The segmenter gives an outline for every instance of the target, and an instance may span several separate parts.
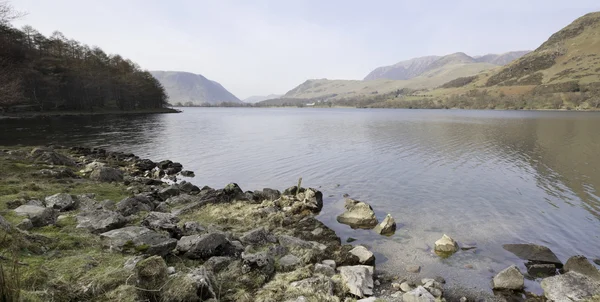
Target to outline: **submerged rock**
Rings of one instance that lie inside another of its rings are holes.
[[[375,257],[373,253],[363,246],[357,246],[352,249],[352,250],[348,251],[353,255],[357,256],[359,258],[360,264],[370,265],[374,265],[375,261]]]
[[[370,205],[356,200],[348,199],[346,201],[346,207],[347,211],[337,217],[337,221],[340,223],[346,224],[354,228],[361,228],[370,229],[374,227],[378,224],[378,221],[373,210]]]
[[[555,265],[553,264],[526,264],[528,274],[532,277],[536,278],[543,277],[547,277],[551,276],[556,275],[556,271],[557,269]]]
[[[493,288],[501,290],[518,290],[523,289],[524,285],[524,277],[519,270],[514,264],[498,273],[493,279]]]
[[[393,217],[389,214],[387,214],[384,220],[374,228],[374,231],[382,235],[386,235],[387,236],[392,235],[395,233],[396,229],[396,223]]]
[[[554,253],[548,248],[544,246],[532,244],[506,244],[502,246],[506,250],[514,254],[521,259],[543,264],[555,264],[558,268],[562,268],[562,263]]]
[[[127,219],[119,213],[113,211],[105,210],[95,210],[81,213],[76,217],[78,224],[75,228],[84,228],[88,230],[93,233],[103,233],[115,229],[123,227],[127,223]]]
[[[584,275],[574,272],[568,272],[568,273],[547,278],[542,280],[541,284],[545,297],[551,301],[555,301],[560,302],[565,301],[583,301],[586,299],[590,299],[586,301],[594,301],[590,298],[596,295],[600,295],[600,282],[592,279]]]
[[[440,239],[435,242],[435,246],[434,251],[439,255],[443,257],[445,257],[449,256],[458,251],[459,247],[456,241],[450,237],[445,234]]]
[[[58,212],[52,208],[48,208],[40,206],[30,205],[21,205],[13,211],[18,215],[25,216],[30,219],[34,227],[43,227],[43,226],[55,224],[58,216]]]
[[[592,279],[600,282],[600,271],[591,263],[589,261],[586,257],[580,255],[569,258],[564,266],[564,272],[574,272],[579,273],[588,277]]]
[[[128,252],[138,252],[150,255],[156,255],[165,256],[177,246],[177,240],[155,232],[144,227],[131,226],[113,230],[100,234],[104,241],[104,245],[110,249],[115,251]]]
[[[354,266],[343,266],[339,268],[339,271],[341,276],[342,282],[347,292],[360,298],[364,298],[366,296],[372,296],[374,284],[373,279],[373,274],[374,270],[372,266],[360,265]]]
[[[59,193],[46,197],[45,200],[46,207],[54,208],[55,209],[61,212],[66,211],[68,211],[74,209],[76,205],[76,203],[70,195],[66,193]]]

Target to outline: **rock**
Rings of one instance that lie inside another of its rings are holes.
[[[240,236],[240,241],[245,245],[264,245],[268,243],[277,243],[277,237],[270,233],[267,229],[263,227],[258,228],[254,229],[247,232],[241,237]]]
[[[174,215],[170,213],[151,212],[146,215],[141,224],[141,225],[153,230],[158,231],[162,230],[167,232],[174,238],[180,238],[182,233],[176,224],[179,222],[179,218]]]
[[[408,292],[412,290],[413,290],[413,289],[408,282],[402,282],[400,285],[400,290],[402,290],[404,292]]]
[[[358,257],[360,262],[360,264],[370,265],[374,265],[375,261],[375,257],[373,253],[363,246],[357,246],[351,250],[350,249],[350,253]]]
[[[54,208],[55,209],[61,212],[71,210],[75,208],[76,204],[76,203],[71,196],[71,195],[64,193],[59,193],[46,197],[45,200],[46,207]]]
[[[35,148],[31,151],[30,155],[34,160],[36,162],[40,162],[45,163],[50,165],[71,166],[76,166],[77,164],[72,159],[53,150],[48,148]]]
[[[242,189],[235,183],[230,183],[222,190],[225,194],[223,202],[232,202],[230,201],[245,199],[244,197],[245,195]]]
[[[158,195],[161,200],[165,201],[170,197],[174,196],[179,195],[181,191],[180,190],[178,186],[179,185],[172,185],[168,187],[163,189],[158,192]]]
[[[153,169],[156,167],[156,163],[148,159],[141,159],[143,160],[138,160],[135,164],[135,166],[138,170],[143,171],[148,171]]]
[[[194,269],[188,274],[176,274],[171,278],[169,283],[165,287],[162,294],[162,301],[215,301],[218,296],[215,292],[214,287],[216,284],[215,278],[212,272],[203,266],[201,266]]]
[[[279,259],[279,266],[281,270],[282,271],[286,272],[295,270],[295,269],[303,264],[301,259],[292,254],[289,254]]]
[[[373,295],[373,289],[374,285],[373,280],[373,272],[374,270],[372,266],[360,265],[354,266],[344,266],[339,268],[340,276],[341,274],[342,283],[347,291],[347,292],[360,298]]]
[[[438,288],[431,288],[427,289],[430,293],[432,295],[436,298],[441,298],[443,293],[442,294],[442,290]]]
[[[184,223],[182,231],[182,235],[187,236],[199,234],[202,234],[206,232],[206,229],[197,222],[195,221],[189,221]]]
[[[228,266],[233,260],[233,258],[224,256],[214,256],[216,257],[212,257],[205,262],[204,265],[209,268],[212,269],[213,272],[217,273],[222,270],[228,267]]]
[[[366,298],[355,301],[357,302],[376,302],[378,299],[375,297],[368,297],[370,298]]]
[[[551,276],[556,275],[556,266],[553,264],[534,264],[528,265],[526,264],[528,274],[532,277],[536,278],[543,277],[547,277]]]
[[[137,195],[135,196],[126,198],[120,201],[116,206],[116,210],[120,213],[125,216],[129,216],[141,212],[151,212],[154,208],[153,202],[147,197],[142,195]]]
[[[167,268],[167,271],[168,275],[172,275],[176,273],[176,271],[175,267],[171,266]]]
[[[590,298],[596,295],[600,295],[600,282],[594,280],[584,275],[574,272],[568,272],[564,274],[546,278],[541,282],[541,286],[544,291],[544,294],[547,299],[551,301],[561,302],[574,301],[584,301],[587,297],[588,301],[595,301]]]
[[[419,273],[421,269],[422,268],[418,265],[410,265],[406,267],[406,270],[411,273]]]
[[[396,229],[396,223],[392,216],[388,213],[387,215],[383,221],[374,228],[374,231],[382,235],[386,235],[387,236],[392,235],[395,233]]]
[[[254,254],[246,253],[242,253],[242,258],[243,262],[242,271],[244,273],[248,273],[251,271],[258,271],[265,275],[269,277],[273,275],[275,271],[274,261],[273,257],[266,252],[259,252]]]
[[[179,188],[181,192],[188,193],[195,193],[200,192],[200,188],[188,182],[184,181],[183,181],[179,184]]]
[[[261,195],[262,195],[265,200],[273,201],[281,197],[281,192],[277,190],[268,188],[264,188]]]
[[[327,265],[334,269],[335,271],[336,267],[336,262],[333,260],[329,260],[329,259],[327,260],[323,260],[321,263],[325,265]]]
[[[320,212],[323,206],[322,192],[312,188],[307,188],[303,193],[297,194],[297,198],[302,201],[302,210],[307,209],[315,213]]]
[[[317,242],[311,241],[307,241],[300,239],[296,237],[285,235],[280,235],[278,238],[279,243],[283,246],[290,249],[298,248],[311,250],[317,253],[321,253],[325,251],[327,247],[324,245]]]
[[[35,176],[53,178],[59,179],[72,178],[79,178],[74,172],[73,170],[66,168],[57,168],[53,169],[42,169],[36,172],[31,173]]]
[[[600,281],[600,271],[591,263],[589,261],[586,257],[580,255],[569,258],[564,266],[564,272],[575,272],[586,276],[596,281]]]
[[[78,224],[75,228],[83,228],[87,229],[92,233],[103,233],[111,230],[120,228],[126,225],[127,219],[120,214],[116,212],[107,210],[95,210],[81,213],[76,217]]]
[[[595,264],[600,266],[600,258],[598,259],[594,259],[594,261],[593,261]]]
[[[404,302],[435,302],[436,300],[434,296],[427,291],[424,287],[421,286],[417,287],[417,288],[402,295],[402,298]]]
[[[146,258],[145,256],[134,256],[129,258],[125,261],[125,262],[123,266],[124,269],[130,270],[134,270],[137,263],[142,260]]]
[[[335,275],[335,269],[328,265],[317,263],[314,268],[314,273],[322,274],[327,276],[329,277],[333,277],[331,276]]]
[[[498,273],[493,279],[493,288],[501,290],[519,290],[523,289],[524,285],[524,277],[519,270],[514,264]]]
[[[177,244],[177,251],[181,254],[190,259],[207,259],[216,256],[235,256],[239,255],[240,251],[227,239],[225,235],[218,233],[209,233],[211,234],[186,236],[182,237]]]
[[[506,250],[514,254],[518,257],[524,260],[534,261],[538,263],[545,264],[555,264],[558,268],[562,268],[562,263],[554,253],[548,248],[544,246],[532,244],[506,244],[502,246]]]
[[[376,226],[378,222],[374,212],[370,205],[359,201],[348,199],[347,202],[347,211],[337,217],[337,221],[340,223],[346,224],[354,228],[361,228],[370,229]]]
[[[143,227],[131,226],[113,230],[100,234],[101,237],[104,241],[104,245],[110,249],[115,251],[128,252],[139,252],[150,255],[156,255],[165,256],[177,246],[177,240],[168,237]]]
[[[106,165],[105,163],[96,161],[94,161],[86,165],[85,166],[80,172],[84,173],[85,174],[90,173],[97,169],[101,167],[105,167]]]
[[[301,289],[308,290],[312,292],[317,293],[322,295],[333,296],[333,283],[329,277],[321,275],[316,276],[312,277],[298,281],[292,282],[289,286]]]
[[[114,168],[108,167],[99,167],[92,171],[90,175],[90,179],[93,180],[103,182],[118,182],[123,181],[123,173],[119,170]]]
[[[142,297],[151,301],[160,301],[160,291],[156,291],[164,286],[167,281],[168,275],[166,263],[160,256],[153,256],[140,261],[135,265],[135,269],[137,280],[138,294]]]
[[[5,218],[0,215],[0,230],[7,232],[11,231],[12,227],[10,223],[9,222],[5,220]]]
[[[43,226],[55,224],[58,215],[57,211],[51,208],[47,208],[39,206],[29,205],[22,205],[17,208],[13,211],[18,215],[25,216],[30,219],[34,227],[43,227]]]
[[[181,176],[186,177],[195,177],[195,173],[192,171],[186,170],[181,171]]]
[[[459,300],[459,302],[466,302],[469,300],[465,297],[461,297]]]
[[[26,218],[27,219],[23,219],[20,223],[16,225],[16,228],[25,231],[27,231],[33,228],[34,227],[33,224],[30,219]]]
[[[445,256],[449,256],[458,251],[459,247],[455,240],[445,234],[444,234],[441,239],[437,240],[435,243],[435,247],[434,249],[436,253],[437,254],[443,257]]]

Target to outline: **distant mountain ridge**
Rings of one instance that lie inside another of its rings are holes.
[[[173,71],[149,71],[164,87],[169,97],[169,102],[172,104],[180,103],[184,105],[198,105],[207,104],[216,105],[224,102],[233,103],[243,103],[240,99],[225,89],[222,85],[215,81],[210,80],[199,74],[195,74],[187,72]]]
[[[267,100],[280,98],[283,95],[279,94],[268,94],[270,95],[256,96],[251,96],[243,100],[244,103],[248,103],[251,104],[256,103]]]
[[[530,51],[513,51],[501,54],[491,54],[473,57],[461,52],[454,53],[444,56],[429,56],[421,57],[399,62],[393,65],[380,67],[375,69],[366,76],[363,80],[375,80],[379,79],[400,80],[408,80],[420,76],[427,72],[447,65],[465,64],[481,64],[485,63],[500,66],[507,64],[521,57]]]

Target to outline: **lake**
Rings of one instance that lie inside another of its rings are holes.
[[[488,291],[492,275],[515,262],[525,272],[522,261],[503,249],[502,243],[535,243],[548,246],[565,262],[569,256],[581,254],[591,258],[600,257],[600,113],[573,112],[431,110],[201,108],[184,108],[181,114],[75,117],[63,117],[29,120],[0,120],[0,145],[30,145],[49,144],[98,146],[131,153],[154,160],[171,159],[196,172],[195,184],[221,188],[230,182],[237,182],[245,191],[270,187],[282,190],[297,183],[299,177],[303,177],[303,185],[319,188],[325,196],[325,206],[319,218],[345,239],[351,236],[371,248],[377,255],[379,268],[403,275],[405,266],[415,264],[422,265],[422,276],[443,275],[450,284]],[[336,222],[335,217],[343,212],[344,194],[371,204],[380,220],[389,212],[399,224],[396,234],[390,237],[382,237],[369,230],[353,230]],[[462,251],[443,261],[432,253],[433,243],[445,233],[463,244],[478,246],[476,250]],[[539,293],[539,286],[528,280],[528,289]]]

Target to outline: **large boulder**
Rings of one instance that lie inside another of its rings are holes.
[[[600,294],[600,282],[592,279],[584,275],[574,272],[568,272],[564,274],[546,278],[541,281],[541,286],[544,291],[544,294],[547,299],[551,301],[561,302],[580,301],[595,301],[591,298]]]
[[[374,265],[375,261],[375,257],[374,254],[365,247],[360,245],[355,247],[351,250],[349,252],[353,255],[357,256],[359,259],[360,264],[370,265]]]
[[[239,255],[241,251],[230,242],[224,234],[218,233],[209,233],[211,234],[186,236],[182,237],[177,244],[177,251],[181,254],[190,259],[201,259],[205,260],[214,256],[235,256]]]
[[[360,265],[354,266],[345,266],[339,267],[339,271],[341,276],[342,283],[346,291],[351,294],[360,298],[373,295],[373,289],[374,285],[373,276],[374,269],[372,266]]]
[[[93,161],[93,162],[86,164],[84,168],[80,172],[87,174],[92,172],[97,169],[101,167],[105,167],[106,165],[105,163],[96,161]]]
[[[137,161],[136,161],[134,165],[139,171],[147,171],[151,170],[156,167],[156,163],[148,159],[142,159]]]
[[[323,258],[328,247],[318,242],[312,241],[306,241],[296,237],[285,235],[280,235],[278,238],[280,245],[286,248],[294,253],[298,255],[302,255],[303,261],[308,262],[315,260],[319,260]]]
[[[52,195],[45,198],[45,202],[46,206],[57,210],[61,212],[66,211],[72,210],[76,207],[76,203],[72,196],[66,193],[58,193],[53,195]]]
[[[600,272],[585,256],[577,255],[579,256],[574,256],[568,259],[564,266],[564,272],[574,272],[579,273],[588,277],[592,279],[600,282]]]
[[[146,215],[141,224],[146,227],[153,230],[158,231],[167,231],[172,237],[176,238],[180,238],[182,233],[176,224],[179,222],[179,218],[174,215],[170,213],[151,212]]]
[[[118,212],[125,216],[129,216],[138,213],[142,211],[145,212],[149,212],[154,209],[154,205],[152,201],[148,197],[141,195],[137,195],[135,196],[126,198],[122,200],[117,204],[116,208]]]
[[[7,232],[9,232],[12,228],[11,224],[7,221],[0,215],[0,230]]]
[[[125,217],[118,213],[113,211],[105,210],[95,210],[81,213],[76,217],[78,223],[77,228],[84,228],[88,230],[93,233],[103,233],[111,230],[120,228],[126,225],[127,221]]]
[[[144,227],[131,226],[113,230],[100,234],[101,237],[104,241],[104,245],[110,249],[115,251],[128,252],[138,252],[150,255],[157,255],[164,256],[171,252],[177,245],[177,240],[158,233]]]
[[[320,212],[323,206],[323,197],[322,192],[312,188],[309,188],[296,195],[302,204],[302,209],[307,209],[314,213]]]
[[[40,206],[32,205],[22,205],[13,210],[16,214],[21,216],[25,216],[30,219],[34,227],[43,227],[43,226],[55,224],[58,214],[58,212],[52,208],[48,208]]]
[[[192,301],[190,302],[205,301],[218,298],[218,296],[215,292],[214,287],[216,284],[214,276],[212,272],[204,266],[196,267],[190,272],[186,274],[179,274],[173,277],[163,290],[161,301],[183,302]]]
[[[532,244],[506,244],[502,246],[506,250],[514,254],[518,257],[524,260],[527,260],[534,263],[549,264],[555,264],[558,268],[562,268],[563,264],[553,252],[548,248],[544,246]]]
[[[260,246],[269,243],[276,243],[278,238],[271,233],[264,227],[260,227],[246,232],[241,238],[240,236],[240,241],[245,245],[251,245],[249,244]]]
[[[295,269],[303,264],[302,260],[296,256],[292,254],[289,254],[279,259],[279,269],[282,271],[286,272],[295,270]]]
[[[498,273],[493,279],[493,288],[500,290],[519,290],[523,289],[524,285],[524,277],[518,268],[514,264]]]
[[[123,172],[117,169],[109,167],[98,167],[92,171],[90,175],[90,179],[93,180],[103,182],[118,182],[123,181]]]
[[[388,236],[394,234],[396,230],[396,223],[393,217],[389,214],[387,214],[384,220],[374,228],[374,231],[382,235]]]
[[[161,189],[158,193],[159,198],[164,201],[165,201],[170,197],[179,195],[181,192],[178,185],[175,184],[168,187]]]
[[[434,251],[439,255],[443,257],[449,256],[458,251],[459,247],[456,241],[450,237],[445,234],[440,239],[435,242],[435,244]]]
[[[337,221],[340,223],[346,224],[354,228],[373,229],[378,223],[378,221],[373,210],[370,205],[356,200],[348,199],[346,201],[346,211],[337,217]]]
[[[404,302],[435,302],[436,298],[428,291],[424,287],[420,286],[402,295],[402,298]]]
[[[167,265],[161,256],[152,256],[136,263],[135,267],[135,271],[137,279],[138,295],[149,301],[160,301],[160,290],[167,282],[168,278]]]
[[[238,184],[234,183],[229,183],[231,184],[226,185],[224,189],[221,191],[225,194],[223,194],[220,199],[221,202],[230,202],[236,200],[242,200],[246,199],[245,194]]]
[[[186,181],[182,181],[179,185],[179,189],[181,192],[188,193],[196,193],[200,192],[200,188],[199,187],[194,185],[191,183]]]
[[[74,166],[78,164],[72,159],[51,149],[42,147],[40,148],[35,148],[31,151],[30,155],[34,160],[35,162],[39,162],[51,165]]]
[[[289,285],[292,287],[318,294],[326,296],[333,296],[333,291],[334,285],[332,281],[329,277],[322,275],[319,275],[312,277],[293,282]]]

